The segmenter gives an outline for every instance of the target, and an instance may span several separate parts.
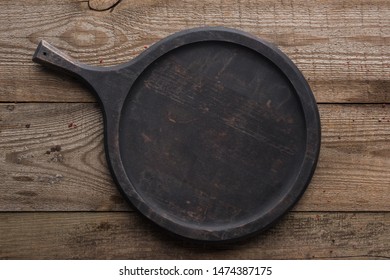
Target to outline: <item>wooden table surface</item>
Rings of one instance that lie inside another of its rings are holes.
[[[151,259],[263,259],[343,259],[390,258],[390,0],[338,0],[294,1],[216,0],[203,1],[187,0],[136,0],[108,1],[2,0],[0,7],[0,258],[7,259]],[[294,61],[306,77],[317,99],[322,123],[322,145],[318,167],[312,181],[303,197],[293,210],[271,229],[248,240],[233,244],[214,246],[195,244],[172,237],[146,220],[124,201],[109,174],[104,154],[102,116],[95,99],[87,89],[72,78],[47,70],[30,60],[39,40],[45,39],[78,60],[93,65],[107,66],[125,62],[135,57],[151,44],[172,33],[187,28],[206,25],[232,27],[246,31],[274,43]]]

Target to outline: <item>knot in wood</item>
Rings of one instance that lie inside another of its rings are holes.
[[[115,7],[121,0],[89,0],[88,3],[89,8],[92,10],[101,11],[105,11]]]

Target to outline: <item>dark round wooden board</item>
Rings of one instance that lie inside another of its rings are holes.
[[[268,228],[296,203],[307,187],[315,169],[320,147],[320,124],[317,106],[310,88],[302,75],[292,62],[274,46],[240,31],[223,28],[198,28],[177,33],[155,44],[151,48],[129,63],[109,68],[90,67],[72,62],[76,66],[64,66],[58,58],[48,62],[47,50],[56,51],[46,46],[46,55],[39,56],[45,46],[39,46],[33,60],[41,63],[59,67],[77,75],[89,84],[102,103],[105,117],[106,135],[106,152],[111,171],[123,193],[140,212],[162,227],[180,236],[203,241],[222,241],[238,239]]]

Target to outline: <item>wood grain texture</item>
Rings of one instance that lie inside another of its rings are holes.
[[[42,1],[4,0],[0,2],[0,103],[0,158],[0,259],[81,259],[85,258],[144,259],[282,259],[343,258],[347,259],[390,258],[390,79],[390,2],[386,0],[293,0],[289,1],[219,0],[196,1],[192,0],[123,0],[107,9],[115,1],[91,0]],[[59,73],[54,73],[32,63],[31,59],[38,42],[44,38],[79,61],[104,67],[132,60],[151,44],[180,29],[214,25],[238,28],[274,43],[294,61],[306,77],[319,103],[355,103],[347,105],[321,104],[322,146],[319,164],[312,182],[297,206],[271,230],[238,244],[212,247],[194,244],[171,237],[135,212],[122,198],[112,180],[107,168],[103,148],[103,131],[101,113],[92,94],[75,80]]]
[[[1,239],[0,259],[139,259],[295,259],[334,259],[350,258],[366,259],[370,258],[379,259],[390,259],[390,213],[292,213],[283,218],[275,227],[268,231],[244,242],[227,245],[209,246],[191,243],[168,235],[160,229],[144,220],[136,213],[117,212],[83,213],[0,213],[0,233]]]
[[[31,62],[32,54],[39,40],[46,39],[75,58],[89,64],[106,66],[125,62],[135,57],[151,44],[176,31],[197,26],[216,25],[238,28],[270,41],[279,46],[297,65],[301,69],[308,80],[316,96],[318,102],[327,103],[337,102],[344,103],[390,103],[390,8],[387,0],[372,1],[348,0],[305,1],[299,0],[290,1],[214,0],[205,1],[153,0],[122,1],[113,8],[106,11],[91,10],[88,1],[30,1],[26,7],[24,0],[7,0],[0,3],[0,86],[0,102],[89,102],[94,101],[93,97],[71,79],[45,71]]]
[[[0,105],[0,188],[0,211],[7,211],[114,211],[130,209],[117,190],[107,169],[103,147],[103,126],[100,110],[96,104],[55,104],[27,103],[25,104],[4,104]],[[322,145],[318,167],[312,182],[295,209],[299,211],[390,211],[390,107],[378,104],[368,105],[339,105],[323,104],[319,106],[322,123]]]

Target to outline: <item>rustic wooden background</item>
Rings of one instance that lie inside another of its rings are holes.
[[[0,259],[135,258],[173,259],[224,258],[251,259],[390,258],[390,1],[386,0],[291,0],[217,0],[202,1],[190,0],[134,0],[110,1],[1,0],[0,8]],[[249,240],[231,245],[205,246],[173,238],[144,219],[125,203],[111,179],[104,157],[102,117],[95,99],[87,89],[71,78],[52,72],[32,63],[31,58],[38,42],[43,38],[82,62],[104,66],[125,62],[136,56],[151,44],[175,31],[205,25],[235,27],[276,43],[297,65],[307,78],[319,104],[322,123],[322,149],[316,173],[303,198],[293,210],[272,229]]]

